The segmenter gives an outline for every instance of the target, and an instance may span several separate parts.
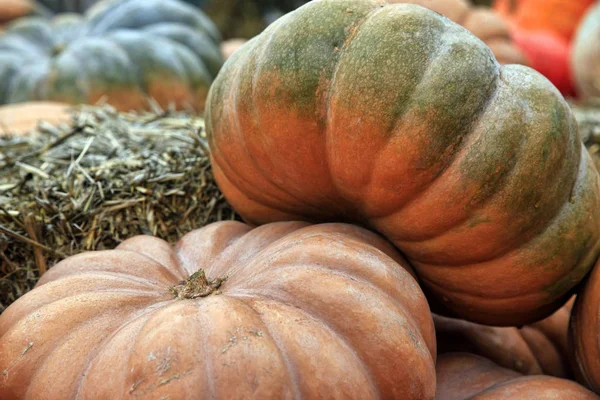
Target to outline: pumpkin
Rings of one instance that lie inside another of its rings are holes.
[[[262,224],[279,220],[344,221],[363,225],[384,235],[404,253],[415,268],[436,312],[484,324],[517,326],[543,319],[564,304],[575,286],[591,268],[600,251],[600,178],[581,141],[571,110],[558,91],[541,75],[522,65],[498,65],[489,49],[472,34],[439,14],[412,4],[381,5],[378,1],[358,0],[313,1],[280,19],[237,51],[225,64],[214,83],[207,102],[206,123],[215,177],[228,202],[250,223]]]
[[[440,354],[436,367],[437,377],[437,387],[436,400],[464,400],[468,399],[489,400],[554,400],[558,399],[571,400],[597,400],[598,396],[574,382],[568,380],[547,376],[523,376],[514,371],[505,369],[482,357],[464,353]]]
[[[515,43],[524,53],[529,61],[529,66],[535,69],[551,81],[563,95],[572,97],[576,95],[570,65],[571,51],[569,42],[552,32],[540,31],[529,31],[518,28],[513,29],[513,38]]]
[[[219,35],[212,23],[198,10],[177,0],[106,0],[91,8],[84,18],[69,13],[50,21],[39,18],[22,19],[14,24],[0,39],[0,104],[30,101],[55,101],[73,104],[94,103],[102,98],[120,110],[142,109],[148,107],[147,96],[152,97],[163,107],[173,104],[179,108],[187,106],[202,111],[208,89],[222,62],[218,45]]]
[[[0,106],[0,136],[7,134],[24,134],[28,133],[36,128],[41,120],[54,125],[70,121],[70,115],[68,111],[69,106],[63,103],[43,102],[31,102],[11,105]]]
[[[467,0],[390,0],[389,3],[405,3],[421,5],[441,14],[445,16],[469,30],[488,45],[499,62],[505,64],[520,64],[527,65],[528,61],[519,48],[515,46],[512,42],[508,24],[498,15],[493,11],[488,8],[480,7],[472,7]]]
[[[536,31],[540,30],[549,31],[556,34],[563,39],[570,42],[582,18],[585,14],[588,8],[594,4],[596,0],[496,0],[493,7],[495,10],[522,29]]]
[[[586,16],[581,25],[574,40],[572,56],[572,67],[577,87],[582,96],[587,97],[600,97],[600,2],[592,8]]]
[[[546,319],[520,328],[514,327],[494,327],[476,324],[467,321],[434,315],[438,354],[454,352],[466,352],[476,354],[489,359],[501,366],[528,375],[544,374],[564,378],[572,376],[569,366],[568,327],[572,301],[569,301],[566,305]]]
[[[600,393],[600,280],[600,260],[599,260],[582,289],[578,295],[574,306],[570,322],[569,340],[571,344],[576,377],[578,381],[593,389],[596,393]]]
[[[407,263],[388,242],[368,231],[352,225],[330,224],[312,226],[299,222],[274,223],[253,229],[238,221],[218,222],[185,235],[174,248],[158,238],[143,235],[123,242],[116,250],[84,253],[62,261],[41,277],[37,287],[7,308],[0,318],[0,399],[114,399],[127,397],[188,399],[229,398],[275,399],[320,397],[374,399],[383,398],[432,399],[435,391],[435,334],[429,306]]]
[[[57,13],[82,13],[84,12],[98,2],[98,0],[37,0],[38,3],[44,7],[52,12]]]

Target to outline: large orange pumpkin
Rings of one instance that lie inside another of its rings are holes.
[[[574,382],[568,380],[547,376],[523,376],[511,370],[505,369],[482,357],[464,353],[453,353],[440,355],[436,366],[438,387],[435,400],[465,400],[469,399],[488,400],[599,400],[598,396]]]
[[[390,3],[404,3],[421,5],[446,16],[453,21],[463,26],[477,36],[489,46],[498,61],[503,64],[520,64],[527,65],[528,61],[521,51],[512,41],[508,25],[498,14],[488,8],[482,7],[472,7],[467,0],[389,0]]]
[[[33,13],[35,9],[35,5],[33,0],[2,0],[0,3],[0,25],[2,25],[13,20]]]
[[[574,41],[571,62],[573,72],[577,87],[581,95],[585,97],[593,97],[600,98],[600,1],[597,5],[591,8],[580,26]]]
[[[570,339],[572,346],[574,361],[573,363],[576,368],[576,375],[579,381],[592,388],[595,392],[600,393],[600,259],[594,268],[583,289],[578,295],[574,306],[570,323]]]
[[[555,33],[565,40],[571,41],[580,22],[589,7],[594,4],[596,0],[496,0],[494,4],[494,9],[502,15],[522,29],[531,30],[545,30]]]
[[[434,314],[434,320],[436,331],[438,354],[453,352],[467,352],[479,355],[489,359],[503,367],[508,368],[527,375],[545,374],[563,378],[567,378],[572,376],[569,364],[568,327],[572,300],[549,317],[536,323],[519,328],[515,327],[494,327],[477,324],[462,320],[443,317]]]
[[[148,399],[262,399],[312,398],[363,399],[396,398],[420,400],[433,398],[435,390],[435,334],[429,307],[405,260],[385,240],[370,232],[352,225],[332,224],[312,226],[299,222],[275,223],[253,229],[239,222],[218,222],[186,235],[174,248],[159,239],[143,235],[123,242],[116,250],[85,253],[60,262],[43,276],[36,288],[8,307],[0,317],[0,398],[40,400],[141,398]]]
[[[206,120],[215,177],[228,200],[247,221],[258,224],[279,220],[348,221],[368,226],[388,237],[412,262],[438,311],[489,325],[518,325],[540,320],[564,304],[575,286],[588,273],[600,251],[600,178],[580,139],[571,110],[558,91],[543,76],[521,65],[500,66],[483,42],[458,25],[425,8],[408,4],[385,5],[369,0],[326,0],[311,2],[280,19],[237,51],[227,62],[212,86],[207,105]]]

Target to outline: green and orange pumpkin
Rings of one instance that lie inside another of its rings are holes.
[[[590,270],[600,251],[600,178],[581,140],[570,108],[556,88],[542,75],[523,65],[499,65],[489,48],[465,29],[431,10],[411,4],[388,4],[367,0],[316,0],[285,16],[247,43],[227,61],[212,86],[207,104],[206,121],[215,176],[227,199],[245,220],[258,225],[279,220],[345,221],[364,225],[384,235],[411,260],[437,312],[485,324],[514,326],[537,321],[551,314],[568,300],[573,289]]]
[[[211,21],[195,7],[176,0],[106,0],[95,5],[82,17],[75,14],[64,14],[52,20],[37,18],[22,19],[11,25],[10,29],[0,37],[0,104],[42,100],[70,103],[95,103],[101,98],[121,110],[147,108],[149,96],[165,107],[172,103],[179,108],[188,107],[202,111],[210,84],[221,66],[222,60],[219,48],[220,36]]]
[[[155,399],[316,399],[325,396],[332,398],[431,400],[435,393],[435,333],[429,306],[407,263],[387,241],[369,231],[351,225],[333,224],[310,226],[301,222],[274,223],[253,229],[238,221],[214,223],[186,235],[173,247],[158,238],[141,236],[125,241],[114,250],[84,253],[64,260],[44,274],[36,287],[7,308],[0,318],[0,398],[15,400],[116,399],[132,398]]]

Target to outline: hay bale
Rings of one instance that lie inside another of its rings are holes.
[[[175,243],[184,233],[214,221],[237,218],[214,183],[202,118],[184,114],[157,110],[148,114],[120,113],[109,107],[83,106],[74,111],[73,122],[56,127],[42,123],[32,135],[0,138],[0,237],[0,311],[33,287],[42,273],[63,258],[88,250],[112,249],[125,239],[138,234],[152,234]]]

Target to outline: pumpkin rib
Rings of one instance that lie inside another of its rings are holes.
[[[87,374],[99,356],[119,333],[125,329],[143,318],[150,318],[157,311],[167,307],[172,304],[173,300],[166,300],[152,306],[151,309],[139,310],[138,312],[134,312],[135,316],[128,319],[116,329],[107,336],[98,347],[94,353],[90,357],[78,383],[78,388],[76,391],[76,397],[77,399],[86,381]],[[140,328],[140,332],[143,328],[143,324]],[[135,340],[131,341],[135,343]]]
[[[100,320],[110,318],[104,313],[99,313],[88,319],[83,319],[77,323],[75,329],[70,329],[66,335],[58,335],[52,338],[52,350],[43,354],[36,361],[36,367],[33,373],[30,377],[30,382],[35,382],[36,378],[45,372],[45,365],[52,357],[61,346],[68,342],[72,335],[76,335],[84,326],[94,326]],[[115,300],[115,304],[112,304],[113,311],[119,308],[120,304],[115,295],[112,300]],[[82,294],[73,296],[64,298],[58,301],[61,302],[69,300],[75,297],[84,298]],[[30,385],[26,391],[25,398],[28,397],[30,391],[36,389],[35,385]],[[95,295],[95,293],[85,293],[86,297]],[[135,306],[139,307],[142,304],[146,303],[148,301],[143,301]],[[56,301],[47,305],[56,307]],[[128,299],[123,298],[121,302],[125,303]],[[8,332],[10,335],[10,330],[3,334],[4,338]],[[17,326],[18,322],[13,327]],[[73,325],[68,326],[73,328]],[[49,345],[45,343],[47,347]]]
[[[245,306],[253,312],[259,319],[261,321],[266,332],[273,341],[285,365],[287,373],[292,384],[292,389],[295,399],[301,399],[302,397],[300,394],[297,371],[284,350],[286,348],[281,344],[281,340],[278,334],[274,334],[274,328],[272,324],[264,318],[264,315],[258,312],[254,306],[238,296],[231,296],[231,297]],[[260,298],[252,297],[247,297],[249,299],[260,302]],[[277,302],[282,306],[283,306],[283,303]],[[298,311],[303,312],[299,308]]]
[[[467,264],[457,261],[455,264],[451,262],[437,263],[431,261],[427,261],[427,266],[448,267],[457,267],[468,268],[480,264],[484,264],[497,259],[506,257],[519,252],[532,241],[537,239],[541,240],[548,230],[552,229],[556,223],[561,223],[560,219],[562,215],[568,208],[573,207],[572,202],[568,201],[562,203],[560,207],[554,215],[543,224],[536,224],[536,228],[540,230],[527,241],[521,243],[520,247],[506,248],[500,252],[492,254],[487,257],[476,262]],[[462,230],[469,221],[472,216],[468,216],[461,224],[457,225],[443,233],[438,233],[431,238],[427,238],[424,240],[408,240],[402,239],[400,240],[392,235],[387,235],[393,240],[400,244],[400,246],[410,243],[423,243],[432,240],[437,240],[446,234],[450,233],[454,230]],[[577,191],[577,186],[583,186],[582,183],[586,180],[588,172],[587,157],[584,161],[579,163],[579,171],[574,182],[571,186],[570,192],[573,196]],[[511,168],[502,181],[506,181],[517,168]],[[480,210],[487,202],[491,198],[498,193],[493,193],[484,200],[481,204]],[[520,150],[522,147],[525,139],[522,139]],[[587,151],[582,143],[582,151]],[[502,190],[503,186],[502,184],[499,189]],[[568,271],[565,275],[573,271]]]
[[[471,134],[476,126],[485,122],[482,120],[486,112],[498,95],[500,78],[503,67],[501,65],[490,93],[480,111],[474,114],[470,123],[464,126],[467,133],[462,136],[452,157],[449,161],[449,164],[442,168],[437,176],[416,192],[412,198],[408,198],[404,203],[398,204],[397,209],[392,210],[385,215],[377,216],[369,213],[368,218],[375,221],[381,220],[387,218],[412,205],[425,195],[436,183],[440,179],[446,178],[447,173],[453,168],[459,168],[460,163],[469,155],[469,145],[474,143],[485,133],[479,130],[477,134]],[[475,210],[469,215],[465,215],[463,220],[447,230],[432,236],[432,238],[439,237],[455,228],[459,228],[472,217]],[[426,240],[420,239],[408,239],[388,235],[399,242],[421,242]],[[486,199],[492,198],[495,193],[489,193]],[[510,169],[503,178],[508,176],[514,169]],[[374,174],[374,169],[372,169],[370,174]],[[520,142],[522,147],[524,139]],[[479,205],[484,206],[485,201]]]
[[[364,359],[345,337],[327,321],[321,316],[316,314],[313,310],[301,308],[292,303],[288,304],[287,305],[285,300],[276,297],[271,294],[267,295],[256,293],[260,296],[253,296],[250,294],[247,298],[254,302],[262,303],[266,299],[277,303],[284,307],[294,307],[295,311],[305,315],[310,319],[315,321],[320,324],[321,327],[332,335],[341,344],[343,348],[348,350],[348,352],[354,356],[364,374],[367,378],[373,391],[379,393],[378,387],[374,384],[375,378],[372,371],[368,370]],[[282,348],[272,331],[272,325],[263,318],[254,307],[249,305],[254,311],[258,313],[271,337],[278,343],[278,348],[283,352]],[[297,383],[295,378],[294,380],[295,384],[295,391],[297,388]]]
[[[115,332],[111,333],[99,347],[97,352],[90,359],[86,367],[81,375],[76,392],[75,398],[79,400],[81,393],[87,382],[87,379],[89,372],[94,365],[96,361],[113,341],[116,336],[125,329],[135,322],[139,322],[143,317],[149,318],[153,311],[147,311],[139,316],[128,321],[120,326]],[[143,328],[140,325],[138,333]],[[131,344],[133,345],[134,341],[132,339]]]
[[[320,265],[316,265],[303,265],[300,267],[304,270],[310,270],[322,272],[322,273],[337,276],[349,282],[357,283],[357,282],[367,287],[375,292],[383,293],[388,300],[406,313],[407,317],[416,327],[418,324],[411,314],[407,312],[401,302],[395,297],[389,293],[387,289],[377,286],[373,283],[368,281],[362,277],[357,275],[346,273],[342,271],[334,269],[326,268]],[[291,265],[289,266],[269,269],[253,276],[251,283],[260,283],[262,278],[267,278],[271,275],[276,275],[287,270],[295,271],[299,265]],[[245,289],[244,292],[247,293],[257,289]],[[255,293],[261,293],[260,291]],[[281,302],[284,300],[278,300]]]

